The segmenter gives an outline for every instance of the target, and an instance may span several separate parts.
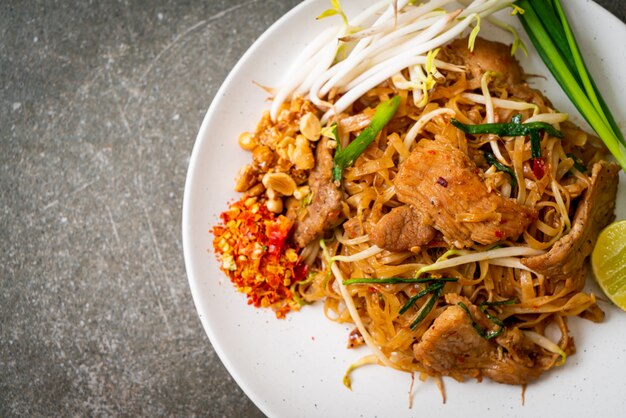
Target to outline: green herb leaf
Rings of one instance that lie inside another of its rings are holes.
[[[340,181],[342,176],[343,170],[353,164],[356,159],[361,155],[374,140],[391,119],[396,112],[401,100],[401,96],[395,96],[391,99],[380,103],[377,107],[369,126],[364,129],[357,137],[357,138],[343,149],[338,148],[335,152],[332,173],[333,181]]]

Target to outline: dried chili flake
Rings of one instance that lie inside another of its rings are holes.
[[[545,174],[546,169],[546,165],[543,159],[541,158],[533,158],[532,161],[532,165],[533,173],[536,179],[539,180],[543,178]]]
[[[258,307],[273,308],[278,318],[283,318],[289,311],[299,309],[299,305],[294,299],[289,286],[306,278],[307,268],[298,255],[298,249],[288,238],[293,222],[284,216],[271,213],[264,204],[255,198],[244,198],[230,205],[229,209],[220,215],[221,222],[210,230],[215,236],[213,242],[214,250],[222,271],[228,276],[237,289],[247,295],[248,304]]]

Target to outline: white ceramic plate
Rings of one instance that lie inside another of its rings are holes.
[[[408,408],[410,375],[377,366],[364,367],[353,372],[353,390],[349,391],[341,384],[346,367],[367,352],[345,349],[348,327],[335,324],[324,317],[321,306],[309,306],[283,320],[276,320],[273,312],[251,308],[221,272],[212,254],[212,236],[207,232],[235,194],[232,190],[237,169],[250,160],[250,154],[238,149],[237,138],[241,130],[253,130],[262,112],[268,105],[266,93],[251,83],[256,81],[263,85],[277,85],[287,63],[327,22],[315,22],[314,17],[329,6],[328,0],[312,0],[301,4],[278,21],[251,47],[232,71],[217,94],[205,117],[192,153],[185,189],[183,213],[183,238],[186,268],[195,304],[205,330],[222,361],[240,386],[265,414],[278,417],[360,417],[397,417],[422,415],[431,417],[574,416],[615,416],[626,409],[626,315],[607,303],[601,305],[607,314],[605,322],[597,325],[576,318],[569,322],[579,352],[569,358],[565,366],[553,370],[527,388],[523,406],[521,388],[484,381],[460,383],[446,378],[447,403],[443,405],[440,394],[433,381],[415,383],[413,409]],[[564,3],[589,66],[621,126],[626,126],[626,50],[623,43],[626,38],[626,25],[590,0],[571,0]],[[533,54],[528,58],[517,56],[527,72],[547,77],[534,79],[534,85],[545,91],[557,108],[570,113],[575,123],[584,124],[538,57]],[[351,17],[369,1],[343,0],[344,8]],[[626,219],[626,191],[620,187],[617,218]],[[483,31],[481,35],[494,38],[502,33]]]

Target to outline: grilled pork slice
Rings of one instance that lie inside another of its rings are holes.
[[[456,304],[462,301],[470,312],[475,323],[485,330],[495,331],[499,328],[487,318],[483,312],[465,298],[455,294],[449,294],[445,297],[451,305],[442,312],[424,334],[420,342],[414,345],[414,353],[417,360],[421,362],[429,374],[449,376],[462,381],[465,377],[480,379],[485,376],[497,382],[509,384],[525,384],[537,378],[553,361],[552,356],[526,338],[520,330],[515,328],[505,330],[503,334],[491,340],[486,339],[479,335],[466,311]]]
[[[403,205],[393,209],[382,217],[370,234],[371,241],[379,247],[383,248],[390,251],[408,251],[412,248],[428,244],[436,236],[436,230],[429,225],[425,225],[419,212],[415,211],[408,205]]]
[[[328,142],[327,138],[322,138],[319,142],[316,151],[316,165],[312,170],[309,177],[309,184],[312,195],[312,199],[310,205],[306,207],[307,213],[305,217],[301,220],[296,220],[294,227],[294,240],[300,247],[304,247],[315,239],[321,236],[325,231],[334,227],[338,224],[341,219],[341,214],[343,197],[341,190],[332,182],[332,175],[333,157],[328,146]]]
[[[455,40],[446,46],[446,54],[451,57],[451,62],[465,65],[470,73],[469,81],[472,88],[480,86],[480,81],[483,74],[487,71],[492,71],[503,77],[506,82],[513,85],[523,83],[523,70],[517,61],[511,54],[511,47],[502,43],[491,41],[479,37],[475,39],[473,52],[468,49],[468,39],[466,38]]]
[[[442,141],[422,139],[404,163],[400,165],[398,173],[394,180],[398,199],[404,203],[409,204],[417,211],[426,225],[431,225],[442,233],[446,242],[459,248],[468,247],[475,242],[486,245],[510,238],[514,241],[538,215],[535,209],[519,204],[515,200],[498,195],[495,191],[489,191],[479,174],[480,171],[467,155],[457,148]]]
[[[571,231],[556,242],[550,251],[542,255],[521,259],[522,263],[536,272],[552,279],[563,279],[578,277],[583,268],[584,259],[591,254],[600,231],[614,219],[615,203],[620,169],[617,164],[602,161],[595,164],[592,169],[591,185],[585,192],[580,201],[576,210]]]

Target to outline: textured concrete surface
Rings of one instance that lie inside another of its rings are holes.
[[[262,416],[224,369],[201,328],[188,289],[182,256],[180,225],[184,178],[197,129],[213,96],[230,69],[257,36],[299,1],[222,0],[82,1],[0,1],[0,416],[80,415]],[[622,0],[601,0],[603,4],[624,21],[626,6]]]

